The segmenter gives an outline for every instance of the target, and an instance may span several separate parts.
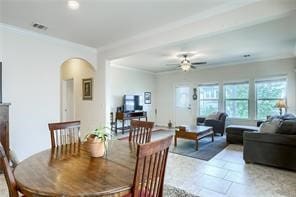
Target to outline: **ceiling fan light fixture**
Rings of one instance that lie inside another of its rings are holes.
[[[187,58],[186,60],[186,56],[185,59],[181,61],[180,66],[183,71],[185,71],[185,72],[190,70],[191,66],[191,64],[189,60]]]
[[[79,9],[80,5],[78,1],[72,0],[68,0],[67,4],[69,8],[69,9],[74,10],[75,10]]]
[[[181,69],[186,72],[187,71],[191,70],[190,69],[190,65],[186,64],[182,65],[181,64]]]

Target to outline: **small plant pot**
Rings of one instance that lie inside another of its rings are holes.
[[[104,156],[105,150],[105,146],[104,142],[101,141],[101,140],[90,138],[87,139],[87,140],[89,152],[92,157],[100,157]]]

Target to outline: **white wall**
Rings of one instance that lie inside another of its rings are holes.
[[[237,65],[230,65],[226,66],[187,72],[180,72],[157,74],[157,91],[156,89],[157,100],[158,120],[157,124],[166,126],[169,120],[175,120],[174,99],[174,89],[177,84],[189,83],[192,88],[198,86],[198,84],[207,83],[218,82],[221,88],[224,82],[231,82],[236,81],[249,80],[250,84],[250,104],[249,108],[250,112],[250,121],[242,120],[232,120],[232,123],[250,124],[254,124],[255,114],[254,80],[278,75],[287,75],[288,81],[287,91],[288,111],[294,113],[296,112],[295,94],[296,96],[295,83],[296,83],[295,76],[296,58],[289,58],[291,59],[286,59],[243,64]],[[192,108],[199,112],[198,101],[194,101],[193,105],[196,106]],[[194,123],[195,117],[192,118],[192,123]]]
[[[49,37],[9,26],[4,25],[0,25],[0,29],[2,33],[3,45],[3,81],[3,102],[12,102],[10,113],[10,135],[11,149],[15,150],[19,159],[23,159],[34,153],[47,148],[50,146],[50,139],[47,124],[53,122],[60,120],[60,67],[63,62],[69,58],[78,57],[83,58],[95,66],[97,65],[97,53],[95,49]]]
[[[142,71],[138,71],[134,70],[112,66],[110,67],[111,87],[111,98],[110,105],[111,111],[115,112],[117,107],[122,106],[122,100],[124,95],[139,95],[144,96],[144,92],[151,92],[151,104],[144,104],[142,110],[147,111],[148,121],[155,121],[155,115],[156,93],[156,78],[155,74]]]

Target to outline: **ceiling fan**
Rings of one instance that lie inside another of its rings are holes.
[[[167,64],[167,66],[173,66],[171,65],[177,66],[177,69],[181,69],[186,72],[190,70],[191,69],[196,69],[196,66],[199,65],[207,64],[207,62],[189,62],[191,61],[187,58],[190,56],[192,56],[194,55],[190,53],[188,54],[180,54],[176,56],[182,58],[181,62],[178,64]]]

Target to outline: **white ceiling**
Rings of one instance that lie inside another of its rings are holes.
[[[78,43],[93,47],[101,47],[133,36],[175,22],[184,18],[205,12],[223,6],[230,4],[243,4],[246,0],[158,0],[76,0],[80,2],[80,9],[74,11],[67,8],[67,0],[0,0],[1,4],[1,13],[0,22],[20,27]],[[31,25],[34,21],[48,27],[47,31],[34,29]]]
[[[173,70],[175,66],[166,66],[166,64],[178,63],[180,61],[175,55],[181,52],[189,52],[194,51],[198,54],[190,59],[192,62],[199,61],[207,61],[209,64],[200,66],[205,68],[207,67],[232,63],[239,63],[247,61],[256,61],[265,59],[295,56],[296,36],[296,27],[295,23],[296,19],[296,12],[294,11],[287,16],[249,27],[201,39],[197,39],[187,40],[183,42],[143,52],[130,56],[114,60],[110,63],[117,65],[154,72],[159,72]],[[249,54],[252,56],[248,58],[242,57],[245,54]]]

